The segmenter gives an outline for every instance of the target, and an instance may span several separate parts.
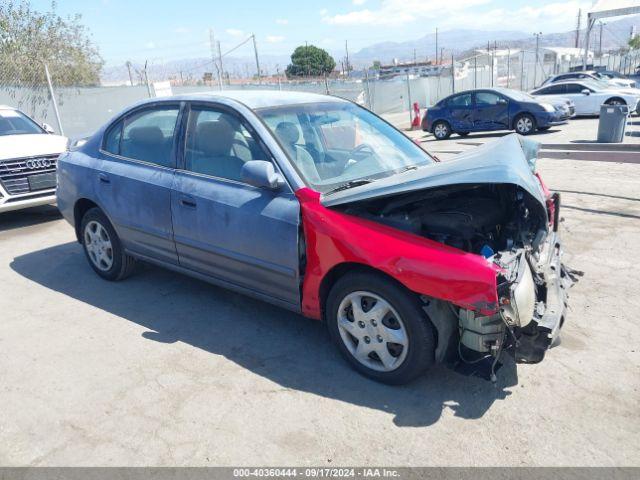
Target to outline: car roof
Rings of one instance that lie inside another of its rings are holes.
[[[153,98],[148,100],[148,102],[153,102],[161,100],[208,101],[214,101],[224,99],[239,102],[252,109],[311,103],[342,102],[347,103],[348,101],[338,97],[313,93],[301,92],[282,90],[230,90],[203,92],[177,95],[171,97]]]

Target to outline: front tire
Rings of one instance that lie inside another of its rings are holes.
[[[97,274],[104,279],[111,281],[122,280],[131,274],[135,265],[135,259],[125,253],[117,233],[104,213],[98,208],[92,208],[85,213],[81,223],[82,243],[85,254],[90,265]]]
[[[444,121],[437,121],[433,126],[433,133],[434,137],[438,140],[444,140],[450,137],[451,133],[451,129],[448,123]]]
[[[391,280],[375,273],[356,272],[347,274],[338,280],[330,290],[326,305],[326,320],[332,338],[347,361],[360,373],[379,382],[390,384],[402,384],[407,383],[419,376],[434,362],[435,336],[433,327],[422,309],[418,297]]]
[[[514,127],[515,131],[521,135],[528,135],[532,133],[536,130],[536,124],[535,120],[533,116],[529,114],[520,114],[515,118],[514,123]]]

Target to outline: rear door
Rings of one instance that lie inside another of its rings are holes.
[[[461,93],[450,98],[447,102],[447,107],[449,110],[452,130],[458,132],[463,132],[475,130],[473,122],[473,112],[474,110],[472,97],[472,93]]]
[[[295,308],[299,308],[300,298],[299,253],[299,204],[291,189],[287,185],[276,191],[254,187],[241,181],[241,170],[244,163],[253,160],[274,160],[251,126],[233,110],[223,105],[193,103],[189,108],[185,118],[179,165],[171,198],[176,246],[181,266],[234,286],[238,286]]]
[[[509,103],[506,97],[490,91],[479,91],[474,93],[475,101],[475,107],[473,119],[475,130],[488,130],[509,129]]]
[[[171,189],[174,175],[176,143],[176,127],[180,111],[180,103],[161,103],[136,110],[119,120],[107,130],[101,150],[101,167],[95,178],[98,201],[114,225],[125,248],[139,255],[177,265],[177,255],[174,243],[171,216]]]

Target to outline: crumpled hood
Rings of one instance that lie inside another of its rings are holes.
[[[60,154],[66,150],[67,146],[67,138],[62,136],[42,133],[44,134],[32,134],[10,135],[0,136],[0,160],[46,155]]]
[[[540,144],[533,140],[527,139],[516,134],[511,134],[495,141],[489,142],[470,151],[461,153],[452,160],[435,163],[357,187],[327,195],[322,195],[320,200],[323,205],[328,207],[380,197],[443,186],[461,184],[513,184],[519,186],[528,192],[544,206],[545,197],[540,183],[533,173]]]

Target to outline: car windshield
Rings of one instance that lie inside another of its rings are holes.
[[[44,133],[44,130],[28,117],[19,111],[11,109],[0,109],[0,136],[8,135],[31,134],[40,134]]]
[[[502,89],[498,91],[509,97],[514,100],[519,101],[539,101],[529,94],[525,92],[518,91],[510,89]]]
[[[433,158],[401,132],[367,110],[354,104],[345,102],[323,102],[266,108],[255,110],[280,143],[306,184],[323,193],[358,185],[386,177],[434,162]]]
[[[604,90],[611,87],[606,83],[601,81],[590,79],[586,79],[581,81],[585,86],[597,92],[600,91]]]

